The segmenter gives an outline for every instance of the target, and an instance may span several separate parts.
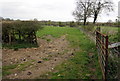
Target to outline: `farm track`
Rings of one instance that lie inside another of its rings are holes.
[[[69,47],[69,43],[66,39],[66,35],[59,37],[61,38],[56,38],[56,39],[49,35],[47,36],[46,37],[46,38],[51,40],[49,43],[47,40],[38,38],[38,42],[39,46],[38,48],[32,48],[20,49],[17,51],[16,51],[9,49],[4,49],[2,50],[3,54],[3,66],[8,66],[14,64],[12,65],[17,64],[19,64],[16,68],[15,69],[11,69],[12,74],[8,75],[3,77],[3,79],[34,79],[42,75],[47,72],[52,72],[54,70],[55,66],[59,65],[60,64],[66,60],[73,56],[73,54],[75,51],[75,50]],[[24,64],[25,64],[25,68],[24,66],[23,68],[20,64]],[[21,67],[22,67],[22,69],[20,69]],[[30,63],[28,64],[25,63]]]

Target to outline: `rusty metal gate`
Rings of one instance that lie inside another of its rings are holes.
[[[97,29],[96,34],[96,45],[98,52],[99,55],[98,56],[100,64],[101,70],[102,68],[103,79],[107,79],[107,75],[108,71],[107,73],[108,63],[108,36],[104,34],[103,34],[99,31]]]

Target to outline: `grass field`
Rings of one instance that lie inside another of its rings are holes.
[[[114,42],[118,42],[118,37],[119,31],[117,30],[120,30],[120,28],[116,27],[113,27],[101,26],[101,32],[109,36],[109,42],[116,43]]]
[[[118,36],[120,32],[120,28],[119,27],[115,27],[103,26],[97,26],[99,27],[100,27],[101,33],[108,35],[109,38],[109,42],[113,43],[118,42],[119,37]],[[97,27],[96,25],[95,28],[93,25],[89,25],[89,26],[82,27],[84,28],[90,32],[94,33],[93,32],[95,33],[95,31]]]
[[[98,61],[96,48],[94,43],[87,38],[85,34],[81,32],[77,29],[76,28],[64,27],[54,27],[50,26],[52,27],[44,27],[44,29],[37,32],[37,37],[41,37],[47,35],[52,35],[52,36],[57,38],[63,35],[66,35],[67,37],[67,39],[70,43],[71,48],[77,49],[78,47],[79,49],[80,50],[73,55],[75,56],[71,58],[55,68],[56,71],[51,73],[46,73],[49,75],[43,74],[42,78],[46,78],[45,77],[52,79],[91,79],[89,78],[101,79],[102,77],[101,71],[99,65]]]
[[[51,71],[46,71],[46,72],[39,75],[39,71],[35,72],[37,71],[36,70],[35,65],[38,64],[38,60],[35,59],[39,57],[35,54],[39,55],[41,51],[42,56],[38,56],[40,57],[42,57],[44,56],[44,58],[42,58],[42,64],[44,65],[45,62],[51,62],[52,59],[54,60],[56,58],[54,57],[49,59],[49,58],[45,56],[43,55],[48,54],[49,57],[50,55],[50,53],[43,53],[40,49],[39,47],[34,49],[34,48],[27,49],[15,50],[15,48],[26,48],[30,45],[27,46],[27,44],[14,46],[11,48],[14,48],[13,52],[12,49],[10,54],[12,55],[12,53],[16,52],[16,55],[21,55],[19,56],[14,57],[19,60],[14,62],[19,62],[17,63],[12,64],[4,66],[3,67],[3,76],[5,76],[6,77],[11,75],[11,77],[13,73],[14,75],[14,69],[16,72],[20,72],[16,75],[20,77],[20,74],[24,72],[25,72],[25,77],[26,75],[27,77],[26,72],[30,66],[34,66],[33,67],[31,72],[34,72],[30,75],[34,76],[32,74],[36,72],[36,74],[38,72],[38,76],[33,79],[101,79],[102,77],[102,75],[100,67],[98,61],[98,57],[96,47],[93,41],[89,40],[89,38],[82,32],[78,29],[69,27],[60,27],[46,26],[41,30],[37,31],[37,37],[42,39],[39,39],[41,40],[45,40],[44,43],[46,40],[48,45],[50,41],[57,42],[55,40],[60,38],[62,39],[61,42],[63,39],[61,36],[66,38],[64,40],[66,40],[68,44],[68,46],[69,47],[65,46],[66,47],[69,49],[78,50],[76,51],[72,51],[72,55],[71,57],[71,52],[68,58],[62,57],[64,59],[61,63],[54,67],[54,69],[51,73]],[[69,51],[65,49],[64,49],[60,52],[59,52],[61,55],[68,54]],[[26,55],[23,57],[26,58],[26,61],[19,61],[20,58],[16,58],[19,57],[23,58],[21,54],[22,54]],[[49,35],[53,37],[53,40],[51,39],[46,39],[48,38],[43,39],[41,38],[46,37],[50,36]],[[39,65],[40,69],[41,69],[42,65]],[[24,52],[20,50],[28,51],[23,53]],[[34,55],[32,56],[32,52],[34,52]],[[14,56],[8,56],[12,58]],[[51,51],[53,55],[54,52]],[[28,57],[29,54],[31,57]],[[50,67],[46,66],[44,66],[50,68],[51,66]],[[48,49],[52,49],[52,47]],[[43,51],[48,47],[45,48]],[[8,52],[3,51],[6,53]],[[58,52],[57,55],[59,55]],[[33,56],[34,58],[34,59],[32,58]],[[50,65],[50,64],[51,63],[47,64]],[[8,47],[10,46],[5,46]],[[20,52],[19,54],[17,53]],[[48,69],[43,69],[46,70]],[[39,40],[37,41],[39,42]],[[57,44],[56,42],[55,44]],[[59,44],[56,46],[58,46]],[[34,60],[34,64],[33,62]]]
[[[101,27],[101,31],[104,33],[108,33],[113,31],[114,33],[118,32],[119,27],[118,29],[118,27],[114,27],[104,26],[99,26]]]

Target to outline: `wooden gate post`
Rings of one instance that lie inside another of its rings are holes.
[[[97,27],[97,31],[99,31],[100,33],[101,29],[100,27],[99,27]]]
[[[105,46],[106,47],[105,52],[106,53],[105,56],[106,54],[105,59],[105,80],[107,81],[108,68],[108,36],[106,36],[105,41],[106,39]]]

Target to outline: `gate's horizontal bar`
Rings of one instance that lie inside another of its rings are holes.
[[[120,42],[116,43],[115,43],[108,46],[108,48],[114,48],[120,46]]]

